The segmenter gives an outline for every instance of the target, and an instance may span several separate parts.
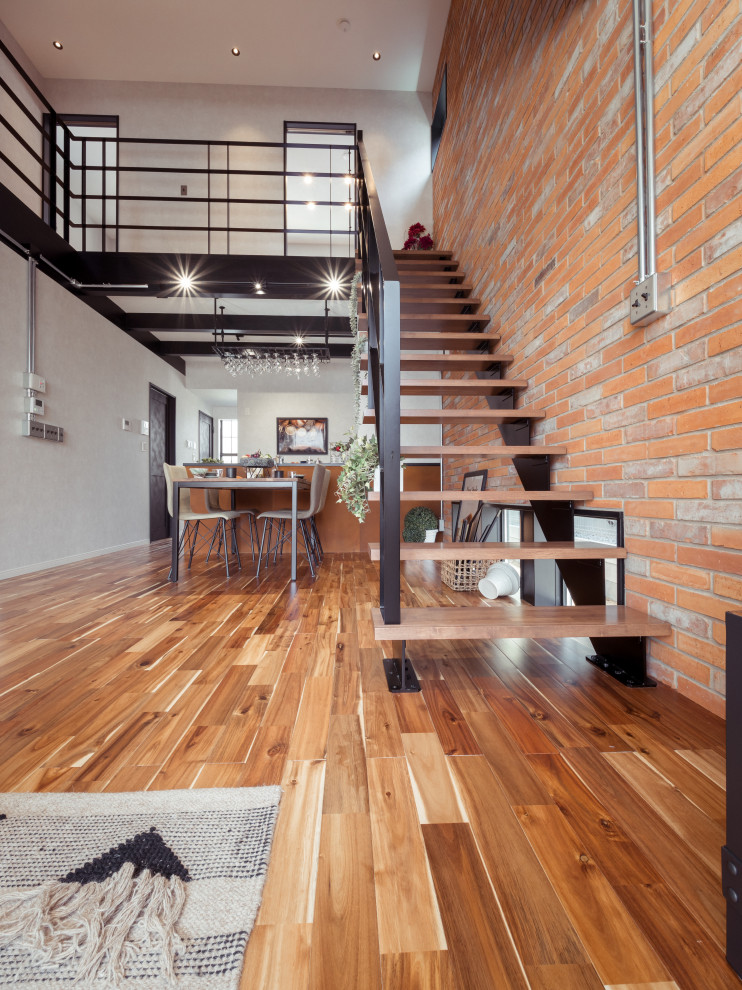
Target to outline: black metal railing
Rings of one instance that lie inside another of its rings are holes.
[[[314,253],[352,257],[357,251],[354,186],[343,181],[355,168],[312,170],[313,180],[338,180],[344,194],[319,200],[289,195],[291,180],[301,179],[307,172],[286,168],[286,152],[327,152],[330,166],[333,153],[355,152],[353,145],[328,143],[207,141],[121,137],[117,130],[110,136],[80,134],[59,115],[1,40],[0,53],[6,57],[0,72],[0,91],[6,112],[0,111],[0,163],[6,166],[22,200],[73,247],[85,251],[159,250],[290,255],[299,238],[313,238],[327,247]],[[158,188],[163,178],[177,176],[200,185],[197,195],[173,195]],[[330,211],[327,223],[289,222],[292,206]],[[257,222],[244,222],[246,212],[258,212]],[[246,159],[258,159],[258,167],[239,167]],[[153,247],[152,239],[159,234],[173,235],[163,244],[163,237]]]
[[[380,607],[385,624],[400,624],[400,303],[400,285],[398,272],[361,131],[358,131],[358,211],[359,250],[363,273],[363,303],[368,325],[369,408],[374,410],[380,462]]]

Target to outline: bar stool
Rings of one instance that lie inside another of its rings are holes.
[[[186,549],[190,549],[188,565],[190,570],[194,553],[198,543],[198,530],[201,522],[216,523],[209,542],[209,548],[206,560],[209,561],[216,537],[219,535],[218,556],[223,545],[227,578],[229,576],[229,567],[226,522],[231,521],[232,548],[241,569],[241,563],[234,528],[238,513],[221,510],[217,511],[197,512],[191,510],[190,489],[182,489],[180,493],[180,505],[179,520],[186,523],[179,538],[178,555]],[[173,517],[173,482],[188,480],[187,470],[183,466],[163,464],[166,483],[168,513]],[[205,545],[209,537],[205,536],[201,541],[201,545]]]
[[[297,524],[304,546],[312,576],[315,577],[315,552],[314,543],[310,528],[312,518],[318,510],[325,479],[330,473],[324,465],[316,465],[314,470],[310,487],[310,500],[308,508],[297,512]],[[286,521],[291,521],[292,515],[290,509],[278,509],[260,513],[257,520],[263,520],[263,528],[261,536],[258,565],[256,576],[258,578],[264,557],[264,549],[266,530],[269,525],[268,544],[265,554],[266,566],[272,551],[276,562],[279,550],[282,550],[284,543],[291,538],[291,534],[285,534]],[[275,530],[275,543],[271,547],[271,540]],[[317,557],[316,562],[318,565],[321,559]]]

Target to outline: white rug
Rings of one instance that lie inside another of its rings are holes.
[[[277,787],[122,793],[0,794],[0,986],[23,990],[74,990],[80,988],[142,990],[237,990],[245,948],[259,906],[281,791]]]

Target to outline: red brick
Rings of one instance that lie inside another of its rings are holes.
[[[677,648],[686,653],[716,667],[724,669],[725,664],[725,657],[724,650],[717,644],[700,639],[678,630],[676,641]]]
[[[708,483],[704,480],[695,481],[679,479],[675,480],[666,480],[650,481],[648,485],[648,494],[651,498],[704,499],[708,496]]]
[[[719,546],[742,551],[742,528],[736,529],[721,527],[712,527],[711,534],[711,541],[714,546]]]
[[[698,590],[709,590],[711,586],[711,579],[709,573],[702,569],[695,569],[665,562],[652,561],[650,568],[650,575],[658,580],[674,583],[679,586],[685,586],[694,588]]]
[[[711,550],[703,547],[679,545],[677,549],[677,559],[679,563],[699,567],[704,567],[710,570],[734,574],[742,573],[742,555],[738,553]]]

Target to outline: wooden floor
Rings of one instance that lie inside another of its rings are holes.
[[[262,907],[248,947],[242,987],[288,990],[511,990],[664,990],[738,987],[740,982],[724,961],[724,907],[719,884],[720,849],[724,840],[724,723],[666,688],[627,690],[584,662],[585,644],[570,641],[420,642],[409,648],[423,686],[422,694],[393,697],[386,692],[381,661],[384,651],[373,639],[369,607],[377,603],[376,566],[361,556],[328,556],[314,582],[302,564],[296,586],[282,563],[256,586],[252,563],[227,581],[221,567],[196,564],[176,587],[166,581],[169,547],[161,544],[0,583],[0,790],[125,790],[282,784],[284,791]],[[433,563],[406,565],[405,606],[469,600],[446,590]]]

